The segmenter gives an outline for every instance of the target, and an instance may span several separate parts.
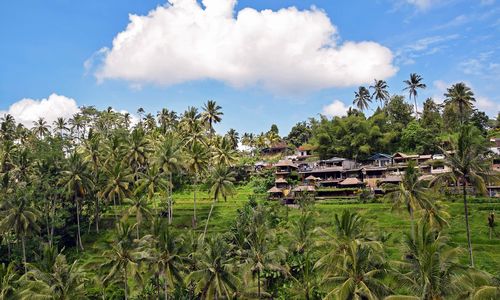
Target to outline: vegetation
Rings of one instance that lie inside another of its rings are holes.
[[[274,124],[267,133],[241,135],[241,144],[249,147],[248,151],[238,150],[240,135],[234,130],[219,136],[214,127],[223,117],[222,108],[214,101],[208,101],[200,111],[192,106],[180,115],[164,108],[155,117],[141,108],[139,122],[132,125],[130,115],[116,112],[111,108],[99,111],[93,107],[83,107],[69,121],[59,117],[52,127],[42,117],[29,130],[8,114],[0,120],[0,280],[0,299],[346,299],[493,299],[499,297],[500,256],[496,250],[500,244],[495,229],[494,213],[500,203],[492,198],[475,198],[498,175],[490,169],[492,157],[487,153],[486,136],[495,134],[498,128],[489,128],[473,106],[473,93],[462,83],[448,89],[443,109],[427,99],[421,115],[401,96],[388,94],[387,82],[376,80],[371,88],[359,87],[355,101],[360,110],[367,110],[373,98],[381,104],[370,118],[354,108],[344,117],[310,119],[295,126],[284,140],[280,137],[278,127]],[[360,192],[360,199],[316,201],[305,194],[297,198],[293,208],[265,200],[265,192],[274,182],[273,171],[254,172],[253,163],[260,159],[278,160],[279,156],[263,157],[260,150],[287,141],[291,148],[306,144],[320,157],[344,156],[360,160],[375,152],[407,151],[417,153],[443,152],[446,156],[445,164],[452,170],[429,184],[420,180],[420,175],[413,165],[408,166],[402,183],[385,197],[365,201],[369,191]],[[416,104],[417,90],[425,87],[420,76],[412,74],[406,88]],[[457,197],[444,194],[449,185],[461,186],[464,211]],[[395,214],[390,210],[404,207],[409,214]],[[471,196],[471,186],[477,195]]]

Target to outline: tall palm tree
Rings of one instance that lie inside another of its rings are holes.
[[[129,143],[127,151],[126,158],[130,165],[134,173],[134,175],[137,179],[139,170],[145,165],[148,159],[148,154],[152,151],[150,143],[146,138],[143,130],[140,127],[133,130],[130,136],[128,143]]]
[[[378,101],[380,101],[383,107],[386,104],[390,98],[390,95],[389,95],[387,82],[383,80],[379,80],[375,79],[374,81],[374,85],[369,87],[369,89],[373,89],[373,93],[372,93],[371,97]]]
[[[180,145],[177,141],[176,137],[172,134],[166,135],[158,150],[156,151],[154,163],[160,167],[162,171],[168,174],[169,178],[168,197],[169,222],[171,225],[173,218],[173,206],[172,202],[173,186],[172,177],[173,173],[178,171],[182,168],[184,159]]]
[[[474,126],[469,124],[461,126],[457,141],[451,141],[451,152],[442,150],[446,158],[445,163],[451,170],[451,172],[442,174],[432,181],[431,184],[442,183],[446,184],[453,183],[457,186],[461,186],[464,206],[464,211],[467,239],[470,265],[474,267],[471,238],[470,236],[469,215],[467,197],[467,186],[473,186],[478,193],[486,194],[486,183],[485,178],[492,176],[498,177],[498,173],[492,173],[485,155],[488,150],[484,143],[486,143],[479,130]]]
[[[131,190],[130,186],[133,181],[134,175],[130,173],[130,169],[120,162],[116,162],[114,166],[106,170],[106,175],[107,181],[104,186],[103,190],[101,191],[101,195],[109,201],[113,203],[115,211],[115,218],[118,222],[117,206],[116,201],[120,202],[131,194]]]
[[[35,135],[36,135],[41,139],[50,133],[49,129],[50,127],[47,123],[44,118],[40,117],[38,120],[33,122],[33,129],[32,129]]]
[[[444,95],[446,97],[445,102],[444,100],[445,105],[450,105],[454,108],[457,109],[460,117],[461,124],[465,123],[466,117],[468,112],[472,111],[473,107],[473,102],[475,102],[474,94],[470,88],[464,83],[460,82],[451,86]]]
[[[149,201],[154,201],[153,197],[158,193],[166,191],[170,189],[170,184],[165,173],[161,171],[159,167],[155,163],[149,167],[145,173],[141,173],[138,181],[136,182],[137,186],[135,191],[136,195],[140,195],[145,194]],[[155,201],[153,206],[156,207]],[[155,210],[155,216],[157,213]]]
[[[15,299],[16,287],[17,282],[19,277],[16,271],[16,267],[14,262],[12,262],[7,265],[4,263],[0,264],[0,300]]]
[[[221,137],[219,136],[216,138],[217,142],[213,146],[213,160],[215,164],[221,164],[231,166],[233,166],[237,159],[237,153],[234,149],[232,143],[227,137]]]
[[[218,105],[217,104],[216,102],[212,100],[208,100],[206,104],[203,106],[202,121],[203,122],[208,125],[210,131],[212,135],[214,131],[213,126],[213,125],[220,122],[222,118],[223,112],[221,111],[222,107]]]
[[[195,124],[199,122],[200,116],[200,115],[197,108],[195,107],[191,107],[191,106],[187,108],[187,109],[182,115],[179,125],[184,132],[189,132],[195,125]]]
[[[409,80],[403,80],[406,85],[406,87],[402,90],[408,90],[409,94],[409,96],[410,102],[412,97],[413,97],[415,105],[415,114],[417,118],[418,116],[418,109],[416,97],[417,97],[419,88],[420,89],[424,89],[426,88],[426,84],[422,83],[423,78],[419,75],[415,73],[411,73],[410,76]]]
[[[38,220],[40,216],[40,212],[30,205],[25,193],[25,195],[18,194],[14,199],[7,199],[2,202],[0,208],[0,214],[1,218],[0,225],[0,229],[3,233],[8,232],[13,232],[21,241],[23,257],[24,272],[27,273],[26,245],[25,244],[26,237],[33,233],[40,231],[40,228],[38,224]]]
[[[235,129],[231,128],[232,129],[229,129],[225,136],[226,137],[228,138],[231,144],[232,149],[237,149],[238,145],[240,138],[239,140],[239,135],[237,131]]]
[[[81,240],[80,219],[80,199],[83,199],[90,194],[94,186],[93,178],[88,168],[88,163],[84,161],[78,153],[74,152],[71,155],[68,160],[66,168],[61,175],[60,183],[72,199],[76,206],[77,222],[77,228],[78,228],[76,240],[76,248],[80,247],[83,251],[83,245]]]
[[[353,104],[357,106],[361,111],[363,111],[369,108],[369,105],[371,101],[371,97],[369,91],[366,87],[362,86],[361,85],[355,93],[355,97],[353,101]]]
[[[198,267],[195,271],[191,272],[185,279],[186,283],[195,283],[195,292],[201,294],[201,299],[217,299],[224,298],[229,299],[234,298],[234,293],[237,289],[239,282],[233,271],[235,266],[235,259],[232,253],[231,245],[225,241],[221,235],[216,235],[207,240],[202,250],[195,254]]]
[[[68,124],[65,118],[61,117],[59,117],[53,122],[54,128],[54,130],[58,131],[61,138],[63,137],[64,133],[64,132],[69,131],[69,127],[67,127]]]
[[[196,206],[196,200],[198,184],[198,181],[201,174],[206,171],[209,159],[209,152],[207,148],[203,144],[199,143],[194,143],[190,149],[188,150],[186,163],[189,170],[194,176],[194,192],[193,199],[194,203],[193,210],[193,227],[196,227],[197,223]]]
[[[143,197],[135,197],[131,199],[128,198],[124,200],[125,203],[130,205],[127,211],[126,216],[135,215],[136,223],[136,235],[137,239],[140,239],[140,228],[144,220],[148,220],[151,218],[152,214],[148,206],[147,199]]]
[[[181,249],[182,239],[173,233],[169,225],[162,227],[159,233],[157,245],[156,262],[164,278],[164,299],[168,299],[168,286],[173,287],[176,282],[182,282],[182,272],[184,269],[184,265],[185,259],[182,254]]]
[[[160,125],[162,132],[165,133],[169,130],[171,130],[177,126],[178,118],[177,114],[175,111],[171,111],[165,108],[163,108],[157,115],[158,121]]]
[[[113,279],[117,279],[123,282],[124,286],[124,294],[125,300],[128,300],[129,291],[128,280],[131,275],[138,284],[142,281],[139,270],[139,263],[150,256],[149,255],[146,250],[148,248],[147,239],[136,240],[132,240],[130,236],[134,226],[130,227],[123,223],[117,223],[117,229],[118,233],[116,239],[112,245],[112,249],[104,251],[103,256],[107,261],[100,266],[104,268],[109,268],[109,272],[103,280],[105,284],[109,282]]]
[[[209,213],[205,226],[203,236],[203,240],[204,240],[212,212],[216,202],[222,198],[225,202],[228,196],[231,196],[235,194],[234,181],[235,183],[235,173],[227,167],[222,165],[218,165],[214,170],[211,176],[211,184],[210,193],[213,200]]]

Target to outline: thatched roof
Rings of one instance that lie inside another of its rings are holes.
[[[286,179],[282,178],[279,178],[275,180],[275,183],[288,183]]]
[[[273,187],[266,192],[270,193],[282,193],[283,191],[281,189],[274,186],[275,187]]]
[[[398,183],[402,181],[402,180],[401,176],[389,176],[391,177],[387,177],[380,180],[381,183]]]
[[[358,178],[347,178],[341,182],[340,181],[340,185],[360,185],[365,183],[361,182]]]
[[[304,179],[310,181],[316,181],[321,179],[312,175],[309,175],[309,176]]]
[[[282,160],[278,162],[273,166],[278,167],[290,167],[297,168],[297,166],[290,160]]]

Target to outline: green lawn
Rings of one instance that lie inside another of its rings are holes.
[[[391,204],[383,203],[345,203],[340,200],[322,200],[315,204],[318,215],[316,219],[317,226],[321,226],[325,228],[331,228],[333,215],[345,209],[350,209],[359,213],[370,222],[372,230],[392,233],[392,237],[386,245],[387,254],[393,259],[400,259],[400,242],[403,231],[409,230],[410,224],[406,211],[391,211]],[[470,201],[470,217],[474,256],[477,267],[483,269],[496,275],[500,275],[500,234],[490,241],[488,237],[487,216],[490,211],[500,211],[500,200],[492,199],[482,199],[482,201]],[[237,212],[247,201],[252,192],[250,187],[239,187],[237,195],[224,201],[218,202],[214,209],[208,229],[209,232],[223,232],[227,231]],[[455,202],[449,201],[445,202],[450,216],[449,222],[450,226],[443,231],[451,237],[451,243],[463,248],[462,260],[465,265],[468,261],[466,250],[466,238],[463,211],[463,204],[459,199]],[[193,215],[193,191],[184,191],[174,193],[174,226],[180,229],[191,227],[191,219]],[[207,193],[199,191],[197,195],[198,211],[198,230],[202,231],[212,203]],[[105,243],[112,240],[113,232],[109,231],[98,236],[86,236],[86,241],[90,244],[87,248],[86,256],[99,253]],[[298,209],[289,208],[289,216],[292,220],[298,214]]]

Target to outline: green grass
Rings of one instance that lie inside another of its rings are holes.
[[[384,231],[392,234],[391,240],[385,244],[387,253],[391,259],[399,259],[401,255],[401,241],[402,233],[409,230],[410,224],[408,214],[404,211],[392,211],[390,203],[356,203],[339,199],[317,201],[315,205],[318,215],[315,219],[316,225],[329,229],[332,225],[333,215],[345,209],[351,209],[357,212],[370,222],[370,229],[379,232]],[[473,247],[476,266],[496,275],[500,275],[500,233],[491,240],[488,238],[487,215],[492,211],[500,211],[500,200],[480,198],[482,199],[472,200],[469,206],[470,210],[470,219]],[[242,207],[253,193],[250,187],[245,186],[237,188],[237,194],[233,197],[228,198],[226,202],[222,201],[216,203],[208,228],[208,232],[226,232],[236,216],[237,209]],[[466,248],[466,238],[463,211],[463,203],[458,200],[454,202],[446,201],[447,210],[450,215],[449,226],[444,231],[451,239],[450,243],[464,249],[461,259],[464,264],[468,263]],[[184,191],[174,193],[174,226],[180,229],[191,228],[191,221],[193,214],[193,191]],[[108,230],[99,235],[85,235],[86,247],[85,257],[89,258],[95,255],[99,255],[102,251],[113,238],[113,231]],[[206,191],[197,191],[197,202],[198,230],[202,232],[212,202]],[[298,209],[289,209],[289,216],[292,220],[299,214]],[[112,218],[113,214],[108,214],[108,218]]]

